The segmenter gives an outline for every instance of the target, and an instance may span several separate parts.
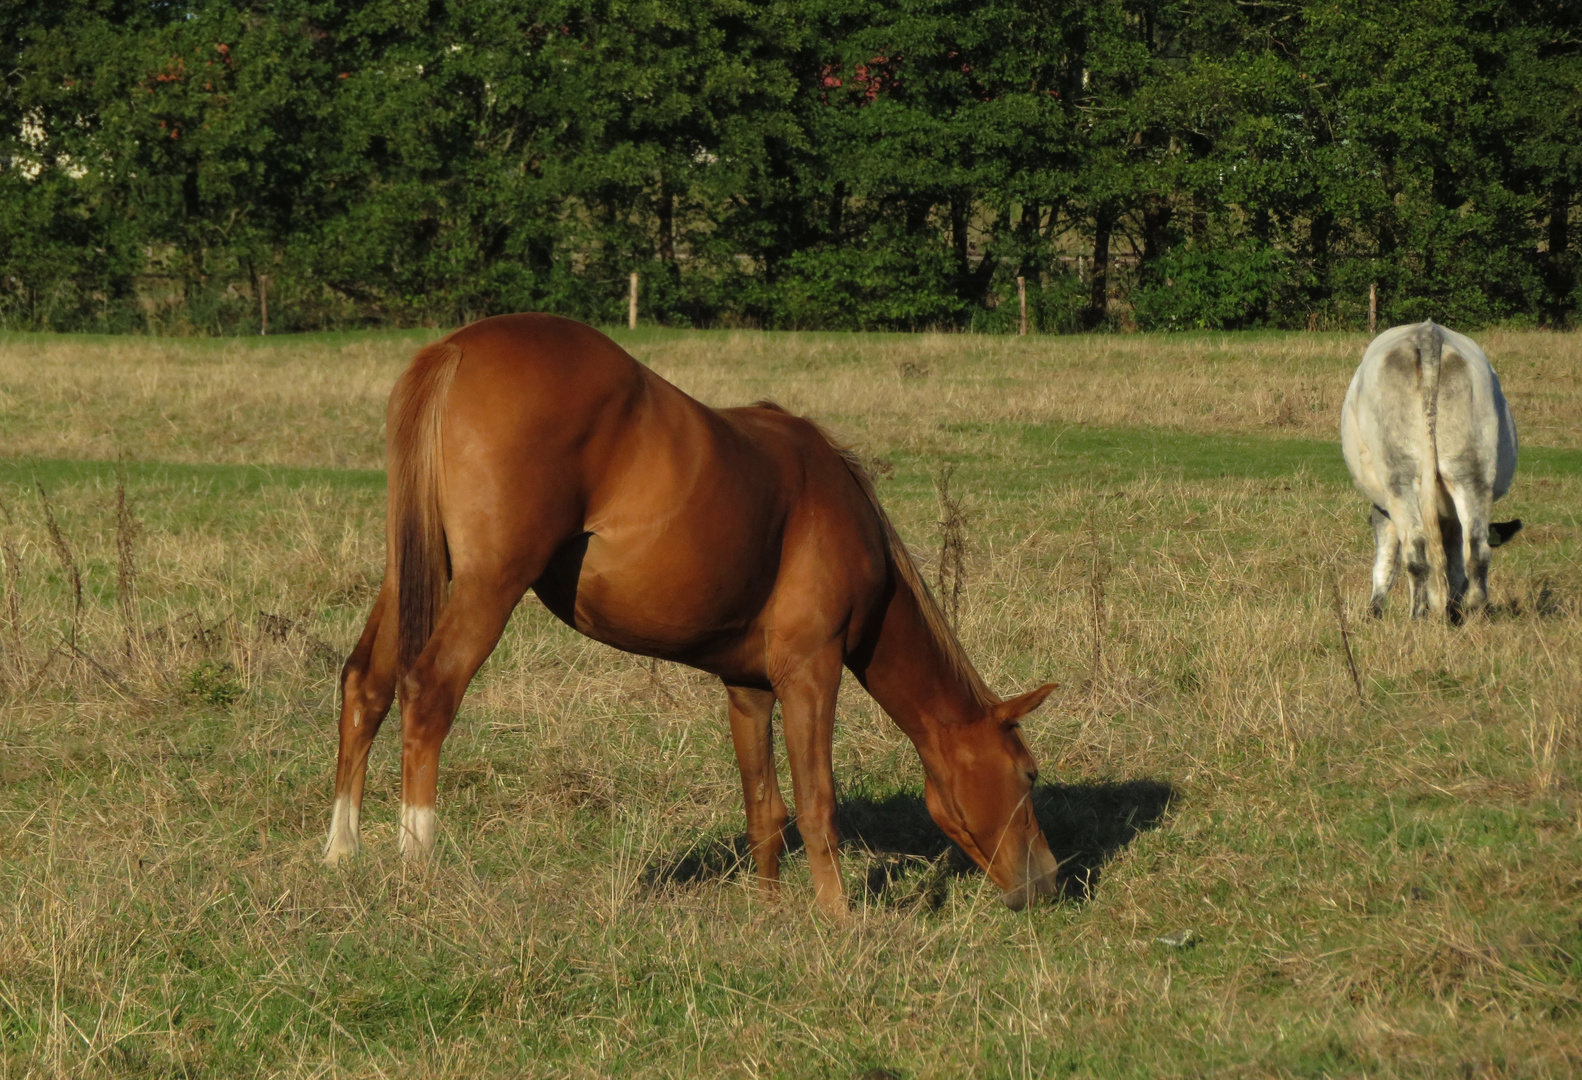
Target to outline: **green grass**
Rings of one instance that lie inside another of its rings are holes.
[[[1013,915],[927,820],[916,753],[857,688],[843,688],[835,750],[853,924],[836,927],[811,914],[805,860],[793,850],[782,905],[761,904],[740,872],[740,794],[717,684],[683,668],[637,660],[577,637],[530,599],[470,691],[441,765],[441,855],[431,868],[404,867],[395,855],[397,717],[375,745],[360,860],[331,873],[315,861],[327,822],[337,670],[365,618],[383,563],[383,473],[368,464],[379,401],[353,384],[298,405],[288,394],[303,368],[238,364],[233,385],[258,384],[242,413],[271,419],[214,446],[216,461],[104,460],[64,424],[56,451],[0,460],[6,559],[21,587],[18,627],[0,618],[0,1076],[831,1076],[1448,1076],[1569,1077],[1582,1065],[1582,780],[1581,449],[1524,449],[1516,488],[1500,508],[1530,528],[1495,556],[1493,617],[1458,628],[1386,619],[1363,620],[1371,537],[1336,447],[1300,423],[1102,424],[1027,415],[1020,362],[964,338],[920,381],[854,362],[870,338],[831,336],[823,361],[804,353],[809,335],[736,337],[769,354],[760,368],[732,356],[671,361],[686,379],[744,401],[780,378],[857,440],[904,535],[925,555],[938,543],[934,482],[947,462],[970,521],[965,642],[992,685],[1006,693],[1052,678],[1063,686],[1026,728],[1043,773],[1036,809],[1069,874],[1061,902]],[[203,445],[183,416],[110,380],[94,391],[129,430],[169,430],[183,455]],[[137,618],[130,651],[119,605],[115,505],[120,474],[136,519]],[[47,451],[47,428],[13,383],[0,427]],[[41,483],[86,587],[79,618],[34,483]],[[1284,337],[1215,341],[1242,378]],[[1366,701],[1357,701],[1332,605],[1331,580],[1341,587]],[[652,333],[656,348],[716,347],[727,335]],[[271,467],[233,461],[233,446],[268,448]],[[65,366],[51,374],[64,409],[79,397]],[[1196,944],[1176,949],[1156,939],[1188,928]],[[1019,388],[959,402],[975,384]]]

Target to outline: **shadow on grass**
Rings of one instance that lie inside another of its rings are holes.
[[[866,861],[865,885],[868,901],[886,905],[937,907],[943,902],[952,879],[980,870],[932,821],[921,795],[908,792],[876,797],[855,794],[842,800],[838,809],[844,855]],[[1035,809],[1049,844],[1060,864],[1060,889],[1063,899],[1086,900],[1096,889],[1103,867],[1141,832],[1158,826],[1176,795],[1175,787],[1165,781],[1143,779],[1126,781],[1038,785],[1034,792]],[[751,869],[746,835],[702,837],[683,852],[657,858],[642,874],[642,885],[651,892],[734,877]],[[803,844],[793,821],[786,829],[786,851],[799,851]]]

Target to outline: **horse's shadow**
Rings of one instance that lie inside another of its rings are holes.
[[[980,870],[933,822],[920,795],[908,792],[877,797],[855,794],[841,800],[838,810],[844,856],[864,861],[867,900],[883,905],[936,907],[943,902],[952,879]],[[1060,863],[1059,890],[1064,899],[1086,900],[1096,889],[1103,867],[1141,832],[1158,826],[1178,792],[1169,782],[1150,779],[1036,786],[1033,794],[1035,809],[1051,849]],[[751,868],[745,835],[701,837],[683,851],[660,856],[648,865],[640,879],[646,890],[655,891],[731,878]],[[793,821],[786,829],[786,851],[800,851],[802,842]]]

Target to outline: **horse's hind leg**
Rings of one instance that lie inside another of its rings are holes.
[[[329,866],[358,853],[360,816],[367,762],[371,744],[393,701],[396,677],[396,638],[392,588],[387,585],[380,593],[359,642],[343,668],[341,683],[341,709],[339,727],[339,744],[332,818],[323,859]]]
[[[827,649],[798,661],[775,685],[775,693],[781,703],[783,728],[792,775],[798,826],[807,854],[818,907],[830,916],[843,917],[848,911],[840,870],[832,757],[833,725],[842,667],[839,649]]]
[[[774,692],[739,686],[727,686],[730,726],[742,783],[747,824],[747,836],[761,892],[766,896],[776,895],[779,884],[779,857],[784,845],[783,834],[787,819],[787,811],[779,789],[773,752],[772,715],[775,699]]]
[[[425,858],[431,854],[435,843],[437,776],[441,746],[450,729],[468,683],[495,646],[515,606],[527,587],[502,575],[458,574],[429,643],[400,682],[403,733],[402,766],[401,850],[409,857]]]

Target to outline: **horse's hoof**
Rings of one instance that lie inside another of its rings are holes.
[[[328,868],[333,868],[354,857],[360,852],[356,844],[333,844],[326,850],[321,863]]]

